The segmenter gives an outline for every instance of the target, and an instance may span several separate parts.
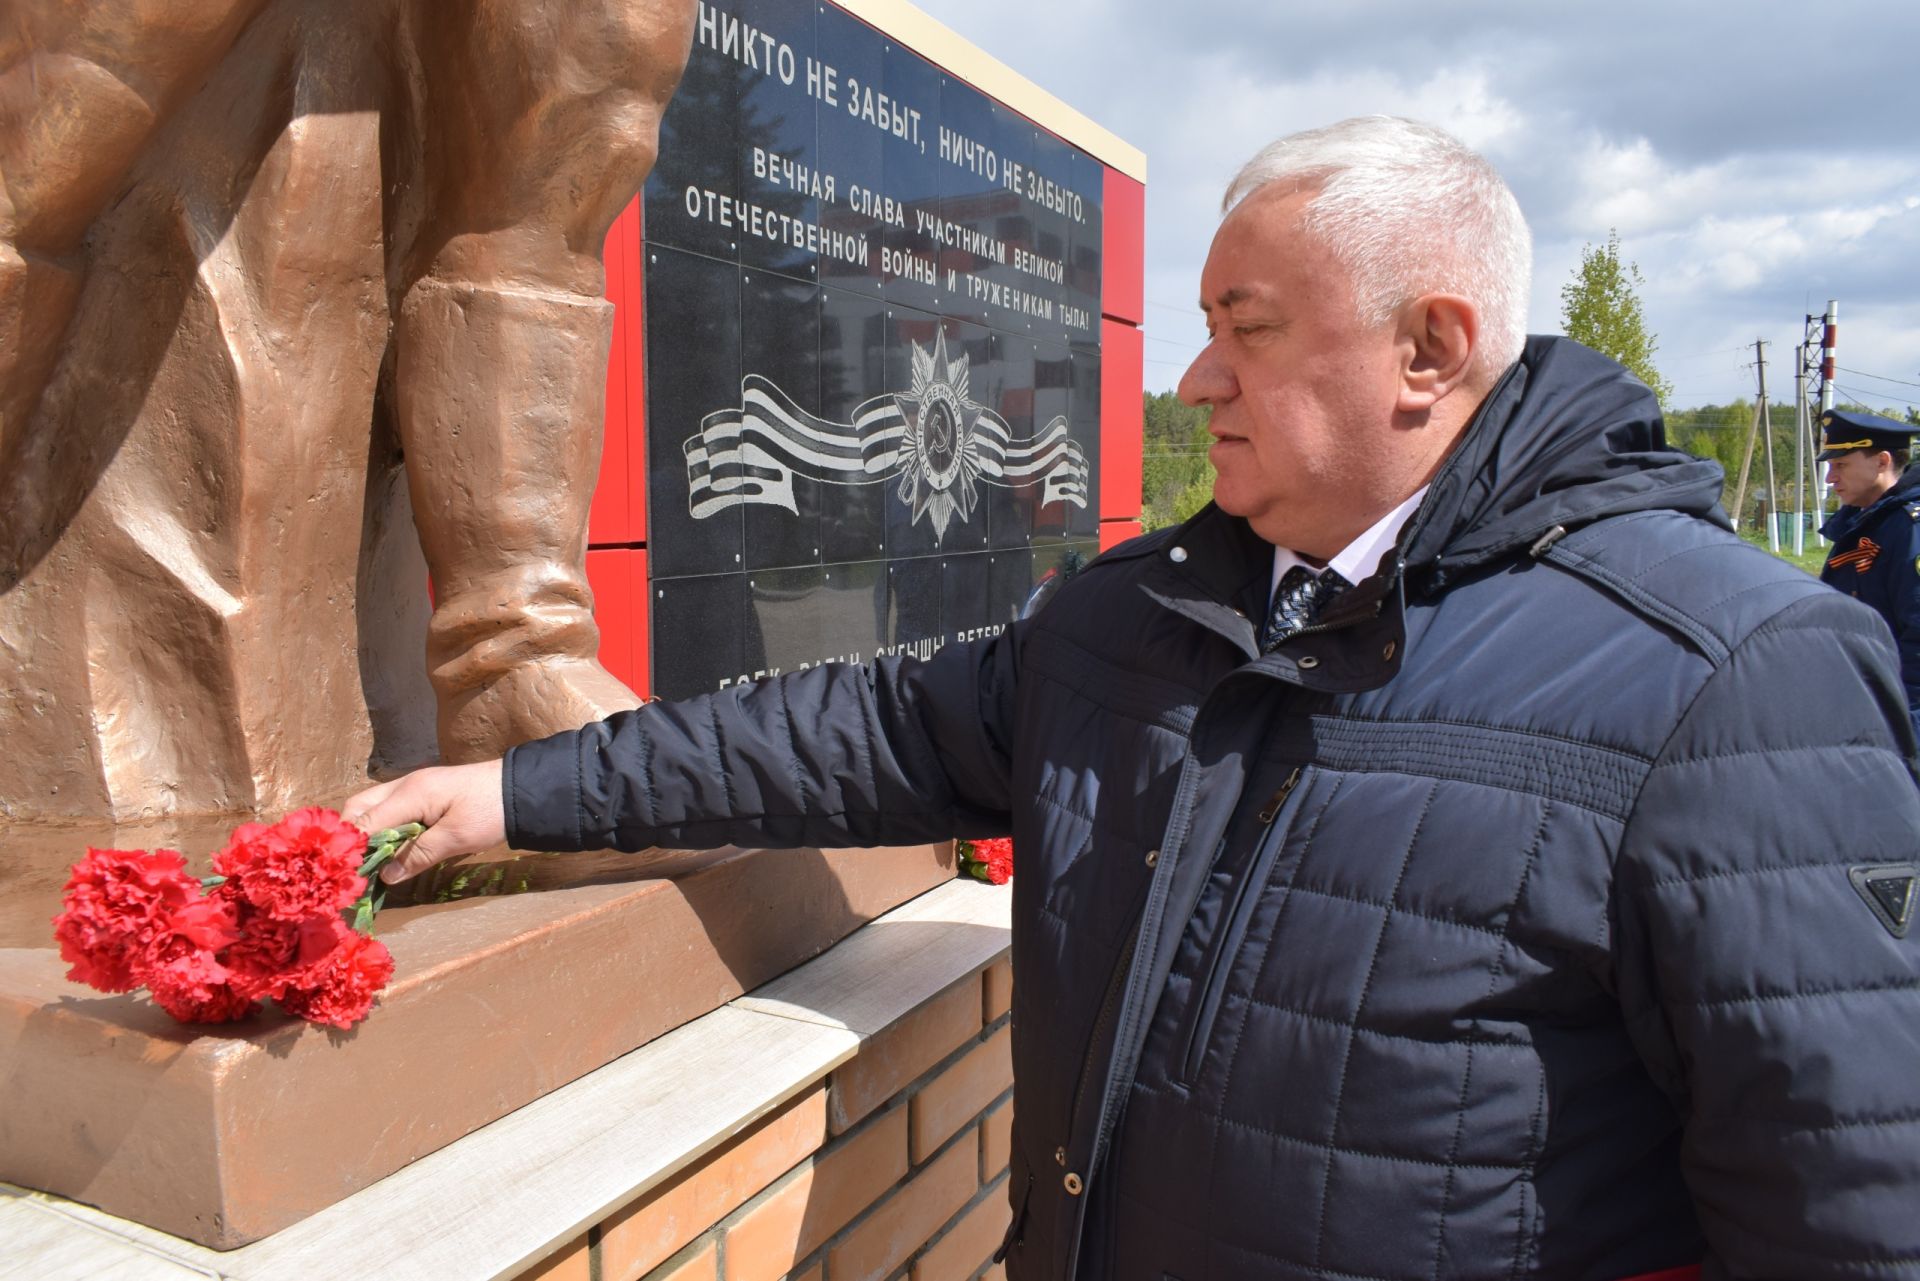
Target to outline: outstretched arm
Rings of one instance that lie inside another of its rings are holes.
[[[1006,830],[1012,728],[1021,630],[1018,625],[997,638],[943,649],[932,660],[885,659],[868,666],[832,664],[673,703],[656,703],[516,748],[503,761],[425,770],[359,794],[347,802],[346,816],[368,830],[422,821],[430,830],[382,876],[403,880],[441,861],[506,841],[517,848],[559,851],[668,845],[703,849],[727,844],[861,846],[990,834]]]

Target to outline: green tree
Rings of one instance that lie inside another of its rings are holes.
[[[1183,522],[1210,501],[1215,474],[1206,454],[1212,440],[1207,431],[1209,409],[1186,405],[1172,392],[1144,394],[1144,417],[1142,511],[1143,526],[1149,530]]]
[[[1562,324],[1566,335],[1620,362],[1652,390],[1663,404],[1672,398],[1672,386],[1661,377],[1653,359],[1657,346],[1657,336],[1647,330],[1638,293],[1645,283],[1636,264],[1622,261],[1617,231],[1610,230],[1604,247],[1585,246],[1572,280],[1562,288]]]

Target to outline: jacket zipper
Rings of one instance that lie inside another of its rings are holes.
[[[991,1257],[991,1262],[995,1264],[1002,1263],[1013,1246],[1021,1242],[1028,1209],[1034,1188],[1035,1179],[1024,1155],[1015,1154],[1021,1171],[1025,1176],[1025,1183],[1019,1192],[1013,1215],[998,1247]]]
[[[1095,1070],[1096,1059],[1107,1028],[1117,1014],[1119,1003],[1139,940],[1139,931],[1137,923],[1113,967],[1086,1051],[1068,1115],[1070,1127],[1075,1124]],[[1069,1130],[1065,1151],[1071,1151],[1074,1134]]]
[[[1187,1021],[1188,1029],[1178,1082],[1189,1087],[1196,1078],[1222,1001],[1226,979],[1248,924],[1258,885],[1265,884],[1282,832],[1276,820],[1300,780],[1303,768],[1296,765],[1257,815],[1262,829],[1255,855],[1236,882],[1226,910],[1217,929]]]

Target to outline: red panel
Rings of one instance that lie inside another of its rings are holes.
[[[1144,531],[1142,524],[1138,520],[1104,521],[1100,526],[1100,548],[1102,552],[1122,542],[1141,535]]]
[[[1137,518],[1141,511],[1143,431],[1143,332],[1124,323],[1103,319],[1101,361],[1100,511],[1102,520]]]
[[[644,287],[645,247],[641,198],[637,195],[626,212],[631,224],[627,287],[629,300],[626,351],[629,460],[628,465],[630,541],[643,543],[647,536],[646,509],[646,433]],[[647,671],[643,662],[642,675]]]
[[[1103,267],[1102,308],[1106,315],[1140,324],[1144,322],[1144,185],[1109,167],[1105,172],[1103,211]]]
[[[615,306],[612,342],[607,371],[604,427],[600,470],[590,512],[589,545],[616,544],[632,541],[629,490],[630,437],[628,364],[626,356],[628,333],[632,328],[633,295],[628,288],[633,259],[637,253],[631,207],[615,220],[605,241],[604,254],[607,297]]]
[[[634,676],[628,681],[629,687],[644,698],[649,696],[651,675],[650,656],[651,617],[650,612],[652,592],[647,552],[643,549],[630,551],[631,579],[635,596],[633,654]]]
[[[594,597],[594,614],[601,633],[599,660],[608,671],[631,686],[637,677],[634,669],[636,618],[640,605],[635,599],[632,562],[633,552],[625,549],[589,550],[586,559],[587,578]]]

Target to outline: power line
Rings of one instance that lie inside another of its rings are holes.
[[[1841,367],[1835,366],[1839,371],[1905,386],[1920,387],[1920,382],[1913,382]]]
[[[1854,388],[1839,384],[1835,380],[1834,387],[1856,403],[1867,404],[1876,401],[1884,403],[1888,401],[1916,408],[1916,402],[1903,400],[1897,397],[1890,396],[1886,393],[1867,393]]]

